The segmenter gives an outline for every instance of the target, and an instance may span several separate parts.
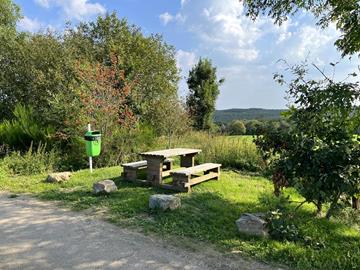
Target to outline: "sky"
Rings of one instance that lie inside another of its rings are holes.
[[[310,14],[306,12],[301,12],[290,18],[280,26],[274,25],[272,19],[263,16],[254,22],[244,15],[244,6],[237,0],[54,0],[14,0],[22,9],[23,18],[18,22],[18,28],[23,31],[36,32],[51,29],[55,31],[63,31],[66,20],[75,23],[93,20],[98,16],[115,10],[120,18],[126,18],[131,23],[140,27],[145,35],[156,33],[162,34],[166,42],[176,47],[176,57],[182,79],[179,84],[179,95],[184,98],[187,93],[186,78],[190,70],[197,62],[200,57],[209,57],[217,68],[218,79],[225,78],[225,82],[220,89],[220,94],[216,105],[217,109],[244,108],[258,108],[281,109],[286,107],[285,89],[273,81],[273,74],[277,72],[283,73],[285,68],[280,59],[286,60],[290,65],[299,63],[307,59],[310,63],[314,63],[327,74],[332,76],[334,71],[328,63],[341,61],[336,67],[335,77],[342,79],[355,70],[359,63],[359,58],[355,57],[342,59],[340,54],[334,46],[334,42],[340,34],[332,24],[324,30],[316,25],[316,19]],[[309,71],[312,78],[320,78],[320,73],[314,70]]]

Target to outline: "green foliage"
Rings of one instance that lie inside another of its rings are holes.
[[[116,68],[124,71],[125,82],[132,82],[127,104],[135,114],[141,116],[143,121],[150,121],[152,117],[150,110],[156,105],[159,100],[177,97],[177,84],[179,79],[175,56],[175,49],[164,41],[160,35],[151,35],[147,37],[142,33],[140,28],[130,24],[124,19],[119,19],[115,13],[108,14],[103,17],[98,17],[96,21],[87,23],[82,23],[75,27],[69,26],[64,37],[66,47],[72,57],[80,61],[84,59],[92,63],[100,63],[106,66],[113,64],[112,57],[117,57]]]
[[[228,127],[228,131],[230,135],[245,135],[246,133],[246,128],[243,122],[239,120],[235,120],[231,122]]]
[[[288,216],[287,218],[285,214],[278,210],[274,210],[276,211],[270,211],[267,215],[266,219],[267,223],[267,227],[270,235],[273,239],[281,241],[297,241],[302,240],[302,237],[298,227],[290,221]]]
[[[4,121],[0,131],[1,138],[16,149],[27,150],[31,142],[36,146],[43,142],[62,151],[62,169],[77,169],[86,166],[82,137],[89,121],[94,128],[100,129],[103,135],[103,154],[98,160],[98,166],[118,164],[148,147],[153,136],[143,134],[153,134],[153,128],[164,125],[168,119],[160,118],[154,123],[152,113],[157,104],[167,100],[177,100],[177,83],[179,79],[175,56],[175,49],[169,45],[158,35],[145,36],[138,27],[128,24],[125,19],[120,19],[114,13],[99,17],[95,21],[74,26],[69,25],[67,30],[59,34],[50,32],[34,34],[17,32],[15,28],[10,31],[0,31],[0,121]],[[1,14],[0,20],[7,20],[13,15],[14,24],[19,13],[11,1],[2,0],[0,7],[5,8],[7,13]],[[18,104],[26,104],[31,110],[25,120],[20,121],[12,113]],[[120,136],[128,137],[128,142],[123,142]],[[139,130],[139,125],[152,127]],[[135,140],[135,146],[129,146],[129,142]],[[27,123],[24,128],[23,121]]]
[[[182,104],[176,99],[160,100],[153,108],[152,113],[152,118],[150,122],[159,136],[166,136],[168,139],[168,143],[167,148],[171,148],[174,136],[179,136],[185,133],[190,130],[191,126],[191,121],[188,114]]]
[[[0,29],[3,30],[3,28],[11,28],[15,29],[17,21],[20,19],[20,8],[10,0],[0,0]]]
[[[320,0],[316,1],[310,0],[257,0],[245,0],[244,3],[246,7],[247,15],[254,19],[265,14],[273,18],[275,23],[280,24],[284,21],[287,20],[289,15],[293,15],[301,10],[305,10],[311,12],[318,20],[317,24],[324,28],[328,26],[331,23],[335,22],[337,29],[341,31],[341,35],[335,44],[342,52],[343,56],[360,52],[360,4],[358,0],[336,1],[332,1]]]
[[[126,162],[135,161],[139,160],[138,154],[144,151],[150,150],[156,140],[155,137],[155,133],[152,127],[148,125],[139,123],[141,124],[129,129],[127,128],[118,128],[114,129],[112,135],[104,138],[103,137],[102,144],[104,148],[101,155],[96,159],[95,163],[97,167],[101,167],[111,165],[115,166]]]
[[[207,130],[211,129],[213,122],[213,115],[215,111],[215,103],[217,98],[219,94],[219,86],[223,83],[224,79],[217,81],[216,72],[216,68],[212,66],[212,62],[208,59],[200,59],[198,63],[190,70],[189,75],[187,82],[189,89],[189,93],[187,97],[186,103],[188,111],[194,122],[194,127],[199,130]]]
[[[38,144],[49,142],[54,132],[53,128],[41,125],[34,115],[34,111],[32,107],[28,107],[20,104],[17,104],[13,112],[14,116],[14,120],[4,120],[0,125],[0,140],[4,143],[14,149],[24,150],[29,148],[33,143],[37,146]]]
[[[262,261],[279,263],[287,266],[292,269],[310,270],[315,269],[357,269],[360,263],[360,231],[351,226],[335,220],[313,219],[314,206],[305,204],[291,222],[298,228],[302,235],[306,235],[303,241],[279,241],[272,239],[262,239],[240,235],[234,222],[243,213],[255,213],[273,211],[277,209],[278,199],[272,195],[272,184],[267,180],[260,177],[252,177],[223,170],[219,181],[209,181],[194,187],[191,194],[182,193],[176,195],[181,197],[182,205],[180,209],[159,214],[149,212],[148,203],[150,195],[162,193],[168,194],[173,192],[151,187],[145,187],[125,182],[120,178],[121,168],[117,167],[96,169],[91,175],[88,169],[72,173],[71,181],[55,185],[44,183],[45,174],[30,176],[11,177],[0,180],[0,189],[17,194],[24,192],[33,194],[42,199],[60,201],[75,210],[96,209],[103,211],[106,219],[122,227],[127,226],[141,231],[155,234],[176,243],[201,249],[205,246],[213,245],[221,250],[234,256],[248,256]],[[113,179],[120,189],[109,196],[92,196],[92,184],[102,179]],[[286,195],[291,197],[290,201],[299,201],[303,199],[293,190],[288,188]],[[289,211],[294,209],[296,205],[288,204]],[[258,200],[266,194],[267,200]]]
[[[247,171],[258,172],[262,170],[264,164],[250,136],[221,136],[204,132],[190,132],[178,137],[173,142],[173,147],[186,147],[200,149],[203,151],[196,157],[196,162],[201,163],[210,162],[214,162],[222,164],[223,168],[230,168]],[[157,148],[162,148],[166,147],[167,143],[166,141],[161,141],[157,143]]]
[[[18,151],[13,152],[0,161],[0,167],[6,174],[15,175],[32,175],[47,172],[51,172],[57,169],[57,166],[59,162],[59,156],[57,152],[53,150],[49,152],[46,151],[46,145],[42,145],[40,144],[34,152],[32,144],[27,152],[23,154]]]
[[[323,203],[330,202],[331,204],[326,217],[330,217],[342,194],[350,196],[359,193],[360,183],[360,144],[354,140],[354,134],[360,124],[360,108],[354,106],[360,101],[360,92],[358,83],[335,82],[327,77],[321,81],[307,80],[306,75],[307,66],[300,65],[290,68],[296,77],[289,85],[289,95],[293,98],[295,106],[289,111],[289,119],[292,124],[288,134],[278,132],[266,134],[257,140],[257,144],[263,152],[263,157],[267,159],[273,158],[272,166],[273,170],[273,179],[275,186],[275,192],[278,193],[280,188],[288,185],[293,186],[303,195],[308,202],[314,202],[317,206],[317,211],[320,215]],[[284,84],[282,74],[274,77]]]

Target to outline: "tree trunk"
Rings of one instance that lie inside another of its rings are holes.
[[[356,198],[354,195],[352,198],[352,205],[353,209],[360,210],[360,198]]]
[[[333,201],[332,201],[328,210],[326,214],[326,219],[330,219],[331,215],[332,217],[333,212],[335,209],[340,197],[340,193],[339,195],[337,195]]]
[[[316,205],[317,209],[316,214],[317,217],[322,217],[322,203],[320,202],[319,201]]]

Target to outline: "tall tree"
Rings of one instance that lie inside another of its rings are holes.
[[[155,35],[145,36],[139,27],[130,24],[124,19],[118,18],[115,12],[102,17],[98,17],[96,21],[79,24],[74,30],[72,26],[69,26],[64,38],[66,46],[73,57],[80,60],[85,58],[89,61],[102,63],[109,66],[111,62],[111,55],[116,55],[118,59],[117,65],[120,69],[124,70],[126,79],[136,82],[127,100],[134,113],[138,114],[143,120],[148,121],[152,118],[151,111],[154,101],[177,97],[177,86],[179,78],[175,55],[175,49],[164,41],[160,35]]]
[[[21,18],[20,12],[20,8],[10,0],[0,0],[0,27],[5,27],[15,29],[17,21]]]
[[[255,19],[260,15],[268,15],[274,19],[275,23],[280,24],[288,18],[288,15],[293,15],[302,9],[310,12],[318,19],[317,24],[324,28],[328,26],[330,23],[335,22],[337,27],[340,31],[341,35],[335,44],[340,51],[342,51],[343,56],[360,52],[360,2],[357,0],[239,0],[244,3],[247,10],[247,15],[253,19]]]
[[[213,123],[213,114],[215,111],[215,106],[216,100],[220,92],[219,87],[224,81],[224,79],[217,80],[216,71],[216,67],[213,67],[211,60],[205,58],[200,60],[192,69],[189,73],[189,77],[187,81],[188,86],[190,91],[186,101],[187,108],[189,113],[192,118],[194,123],[194,127],[200,130],[208,130],[212,127]]]

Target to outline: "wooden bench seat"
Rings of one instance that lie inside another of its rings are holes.
[[[220,176],[220,170],[221,164],[211,163],[207,163],[179,170],[174,171],[170,173],[173,178],[173,186],[188,192],[191,191],[191,186],[211,179],[215,179],[218,180]],[[203,174],[204,175],[198,175]]]
[[[126,180],[133,181],[137,180],[137,171],[139,170],[146,169],[147,167],[147,161],[145,160],[141,160],[143,161],[139,161],[128,163],[127,163],[120,165],[124,168],[123,175],[124,179]],[[165,159],[163,163],[164,167],[164,171],[167,171],[172,169],[173,162],[174,160],[170,158],[166,159]]]

